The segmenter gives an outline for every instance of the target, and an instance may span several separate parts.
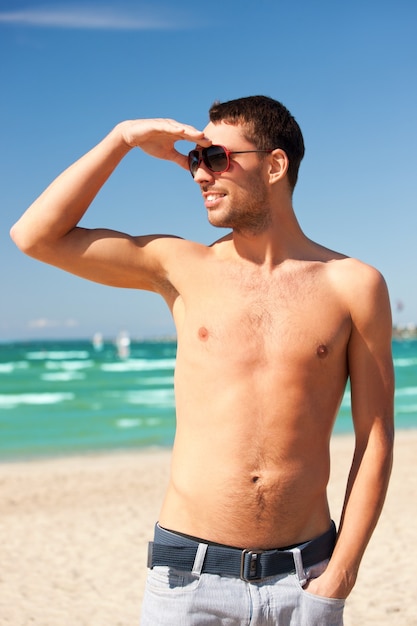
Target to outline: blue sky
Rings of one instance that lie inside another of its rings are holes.
[[[13,246],[8,234],[11,225],[57,174],[101,139],[120,120],[137,117],[171,117],[203,129],[212,101],[263,93],[282,101],[296,117],[304,133],[306,152],[294,198],[295,210],[306,234],[322,244],[372,264],[383,272],[390,290],[395,323],[417,322],[417,156],[417,37],[417,3],[413,0],[353,0],[346,2],[335,0],[279,0],[190,2],[91,1],[75,3],[70,0],[49,2],[0,0],[0,166],[0,341],[55,337],[90,337],[96,330],[111,338],[124,328],[135,338],[173,333],[173,325],[163,302],[154,294],[113,289],[84,281],[26,257]],[[82,224],[113,228],[134,234],[171,233],[209,244],[221,234],[209,225],[199,192],[188,173],[171,163],[155,160],[136,150],[130,153],[98,196]]]

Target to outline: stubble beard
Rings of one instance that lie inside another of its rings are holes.
[[[253,182],[248,187],[248,189],[235,194],[226,196],[226,201],[231,203],[226,209],[207,213],[209,221],[214,227],[228,228],[232,229],[237,233],[244,235],[258,235],[266,231],[271,223],[271,216],[268,197],[267,190],[263,182],[258,178],[254,178]]]

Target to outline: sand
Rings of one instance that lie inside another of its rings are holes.
[[[146,550],[160,506],[168,476],[170,451],[142,451],[98,456],[0,464],[0,626],[137,626],[146,574]],[[417,561],[417,527],[415,519],[417,487],[417,431],[397,433],[395,465],[385,507],[363,561],[357,584],[347,602],[344,626],[384,625],[417,626],[415,569]],[[328,491],[334,519],[339,518],[353,445],[352,436],[336,436],[332,443],[333,471]]]

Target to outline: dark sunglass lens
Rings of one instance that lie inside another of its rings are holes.
[[[193,177],[198,168],[200,160],[200,155],[198,151],[197,150],[193,150],[189,152],[188,159],[188,163],[190,171]]]
[[[203,150],[203,157],[204,161],[208,168],[214,172],[221,172],[226,170],[228,165],[228,158],[226,152],[222,146],[211,146]]]

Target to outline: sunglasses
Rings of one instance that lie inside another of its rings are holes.
[[[190,151],[188,155],[188,164],[191,175],[194,179],[197,170],[200,166],[201,162],[212,172],[219,173],[223,173],[228,171],[230,167],[230,155],[236,154],[253,153],[270,153],[274,150],[255,150],[231,151],[220,145],[213,145],[199,150],[195,149]]]

